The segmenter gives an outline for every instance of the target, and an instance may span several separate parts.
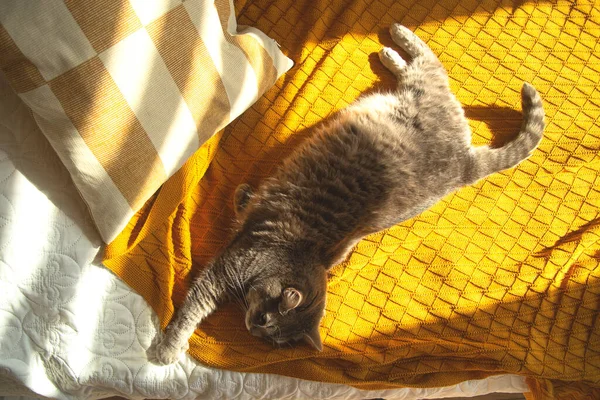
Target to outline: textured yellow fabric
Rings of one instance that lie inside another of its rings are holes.
[[[201,267],[227,242],[233,215],[230,198],[238,182],[260,183],[313,127],[369,90],[394,88],[394,78],[380,64],[375,53],[384,45],[393,46],[386,29],[394,21],[412,27],[431,47],[449,71],[450,83],[470,118],[474,144],[508,141],[520,128],[519,90],[524,80],[533,83],[542,95],[549,123],[539,149],[522,165],[451,194],[422,215],[361,241],[345,263],[332,269],[325,319],[320,324],[325,350],[317,354],[305,346],[276,349],[246,333],[241,311],[229,304],[204,321],[191,340],[190,354],[213,367],[281,374],[320,381],[341,382],[364,388],[446,385],[499,373],[529,375],[534,398],[550,397],[556,387],[597,387],[600,383],[600,129],[599,125],[600,7],[593,2],[541,1],[536,3],[507,1],[277,0],[248,0],[237,3],[240,23],[258,27],[276,40],[297,65],[253,107],[226,129],[204,178],[199,172],[210,160],[208,152],[187,164],[179,175],[196,172],[165,185],[155,199],[108,250],[106,264],[149,301],[165,326],[185,293],[193,259]],[[158,202],[164,205],[162,214],[151,212]],[[173,195],[172,186],[184,189]]]

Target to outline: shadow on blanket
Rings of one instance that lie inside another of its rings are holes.
[[[211,366],[238,370],[275,373],[315,380],[345,383],[364,388],[411,386],[440,386],[503,372],[524,373],[551,390],[554,379],[596,386],[600,380],[598,253],[600,230],[596,222],[600,205],[597,112],[594,65],[567,56],[581,53],[572,42],[573,30],[560,28],[569,22],[580,38],[579,46],[597,47],[596,25],[585,25],[588,9],[565,2],[520,3],[495,1],[491,3],[444,1],[429,2],[248,0],[240,3],[240,23],[256,26],[277,40],[296,63],[296,67],[248,111],[226,129],[218,148],[214,140],[161,189],[151,206],[133,219],[128,230],[107,250],[106,265],[142,294],[157,312],[164,327],[184,295],[193,261],[201,266],[226,243],[233,214],[230,200],[238,182],[257,183],[266,177],[315,125],[368,90],[393,87],[393,78],[371,62],[391,21],[416,28],[448,68],[452,85],[470,118],[475,144],[496,140],[501,143],[519,130],[520,119],[518,90],[524,80],[532,81],[540,91],[547,111],[548,126],[541,146],[530,159],[515,169],[499,174],[449,196],[424,214],[360,242],[346,263],[332,270],[326,315],[321,326],[326,351],[318,355],[303,347],[276,349],[247,334],[239,310],[226,306],[205,321],[191,339],[190,355]]]
[[[70,179],[68,171],[52,148],[50,144],[37,125],[29,109],[11,88],[4,75],[0,72],[0,95],[5,105],[11,104],[13,108],[3,107],[0,111],[0,120],[3,124],[0,128],[0,148],[5,151],[18,170],[50,200],[53,204],[67,215],[73,222],[77,224],[87,238],[98,247],[102,244],[86,205]],[[37,167],[44,164],[44,168]]]

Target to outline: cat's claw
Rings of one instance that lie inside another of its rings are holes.
[[[156,345],[155,354],[157,361],[162,365],[169,365],[174,363],[179,360],[180,356],[188,350],[189,346],[188,342],[183,348],[179,349],[174,347],[167,343],[163,340]]]

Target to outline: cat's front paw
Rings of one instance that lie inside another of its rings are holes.
[[[178,348],[173,346],[164,339],[156,345],[155,351],[155,355],[158,362],[163,365],[169,365],[174,363],[179,360],[180,356],[188,350],[189,346],[186,342],[185,348]]]

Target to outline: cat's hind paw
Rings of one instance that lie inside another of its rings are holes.
[[[155,356],[159,364],[164,365],[169,365],[174,363],[178,361],[182,354],[186,352],[189,347],[189,345],[186,341],[186,345],[182,348],[177,348],[168,343],[164,338],[163,340],[156,345],[155,350]]]
[[[395,75],[395,76],[400,77],[405,69],[407,65],[406,61],[394,50],[388,47],[385,47],[379,51],[379,57],[383,65]]]
[[[408,28],[398,23],[395,23],[390,26],[390,34],[394,42],[400,46],[404,50],[413,58],[417,57],[429,52],[429,49],[425,43],[412,31]]]

